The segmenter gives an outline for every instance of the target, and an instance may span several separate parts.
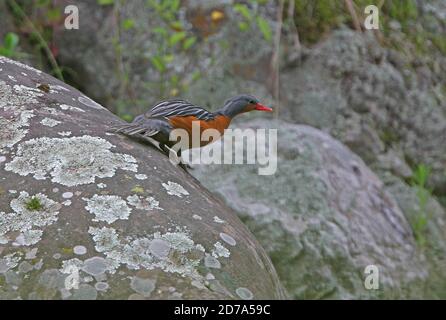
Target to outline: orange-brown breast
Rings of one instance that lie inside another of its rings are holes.
[[[177,116],[169,117],[169,122],[173,128],[181,128],[187,131],[190,139],[189,144],[189,148],[193,147],[191,139],[192,135],[192,125],[193,121],[199,121],[200,129],[200,147],[204,146],[212,142],[215,142],[211,139],[210,141],[201,141],[201,137],[203,132],[207,129],[216,129],[220,133],[220,137],[224,134],[224,130],[229,126],[231,119],[223,115],[218,115],[212,120],[199,120],[194,116]]]

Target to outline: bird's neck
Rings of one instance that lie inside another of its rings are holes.
[[[217,115],[222,115],[229,118],[230,119],[234,118],[238,113],[232,108],[228,108],[230,107],[227,105],[224,106],[215,112],[214,111],[214,115],[219,116]]]

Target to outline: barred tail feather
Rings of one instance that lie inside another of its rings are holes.
[[[123,124],[115,126],[110,129],[114,130],[117,133],[121,133],[127,135],[132,135],[141,134],[145,136],[152,136],[159,132],[158,130],[154,130],[146,127],[141,126],[141,124],[130,123],[128,124]]]

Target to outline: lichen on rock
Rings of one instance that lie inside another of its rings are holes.
[[[128,203],[133,206],[137,209],[144,210],[152,210],[156,209],[161,210],[165,210],[159,206],[159,201],[158,201],[153,197],[148,197],[144,198],[134,194],[135,195],[128,196],[127,199]]]
[[[137,166],[136,160],[132,155],[114,153],[109,150],[114,146],[102,138],[85,135],[80,137],[60,138],[47,138],[47,137],[32,139],[24,142],[19,145],[15,156],[10,163],[5,164],[5,170],[14,172],[20,175],[25,176],[31,173],[35,179],[42,180],[46,179],[49,174],[52,178],[51,181],[59,183],[66,186],[73,186],[91,183],[94,183],[96,178],[112,177],[117,169],[137,172]]]
[[[189,195],[189,193],[188,191],[184,189],[184,187],[177,183],[170,181],[166,182],[168,183],[162,183],[162,185],[166,190],[169,195],[173,195],[181,198],[184,195]]]
[[[89,232],[92,236],[95,243],[95,247],[98,252],[105,254],[106,258],[111,260],[118,266],[122,264],[126,265],[129,269],[138,269],[142,268],[150,270],[158,268],[166,272],[177,273],[182,276],[186,276],[194,280],[203,280],[203,277],[198,273],[197,268],[205,252],[204,247],[200,244],[195,244],[190,235],[187,231],[171,232],[162,233],[158,232],[142,237],[131,239],[121,237],[115,229],[107,227],[100,228],[90,227]]]
[[[7,237],[9,232],[20,232],[18,236],[15,239],[15,244],[27,246],[37,243],[41,239],[42,231],[37,227],[44,227],[53,224],[57,219],[61,206],[60,204],[41,193],[37,194],[32,197],[26,192],[22,191],[19,196],[11,201],[10,206],[13,212],[8,213],[0,212],[0,238],[3,245],[11,240]],[[38,199],[40,207],[35,209],[31,208],[27,204],[33,199]]]
[[[119,219],[128,219],[131,211],[131,208],[127,206],[127,202],[119,196],[113,195],[99,195],[95,194],[92,198],[83,198],[83,200],[87,202],[86,210],[95,215],[94,221],[104,221],[110,224]]]

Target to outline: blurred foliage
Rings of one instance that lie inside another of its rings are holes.
[[[34,1],[30,0],[6,0],[7,5],[14,19],[18,32],[22,38],[22,42],[26,48],[26,52],[35,59],[42,69],[49,69],[50,73],[64,81],[63,71],[59,66],[55,57],[57,54],[52,42],[53,29],[63,21],[62,12],[59,8],[53,5],[53,1],[47,0],[38,0]]]
[[[17,52],[17,47],[19,43],[19,36],[16,34],[12,32],[8,32],[5,36],[3,40],[3,44],[1,45],[0,46],[0,55],[1,55],[12,58],[17,57],[19,54],[18,50]]]
[[[348,25],[353,28],[352,18],[345,6],[345,1],[320,0],[287,0],[286,3],[294,1],[294,20],[298,30],[302,43],[309,45],[315,44],[329,32],[343,24]],[[429,47],[427,42],[432,42],[441,53],[446,54],[446,37],[433,31],[428,31],[423,28],[418,28],[417,25],[420,14],[419,13],[416,0],[380,0],[375,3],[379,10],[379,15],[380,29],[385,37],[389,37],[392,30],[390,26],[391,22],[396,22],[401,26],[401,30],[416,47],[419,53],[426,53]],[[357,16],[364,18],[364,8],[372,3],[368,0],[352,0]],[[399,48],[398,44],[389,42],[389,45]]]
[[[234,3],[233,10],[238,13],[243,17],[243,20],[238,23],[239,29],[242,31],[246,31],[250,30],[250,27],[254,22],[262,34],[265,40],[271,41],[272,37],[272,32],[269,24],[267,20],[253,10],[251,10],[246,4],[238,3]],[[264,1],[255,1],[260,3],[264,3]]]
[[[230,5],[218,5],[209,11],[204,10],[194,14],[193,18],[184,13],[187,0],[140,0],[143,10],[156,16],[157,26],[144,31],[151,42],[156,43],[156,47],[145,52],[143,58],[149,66],[147,71],[151,76],[149,80],[141,80],[140,87],[155,93],[160,98],[176,97],[185,93],[193,82],[200,78],[203,71],[193,64],[188,65],[185,71],[179,72],[177,67],[185,57],[199,57],[200,42],[209,41],[210,36],[218,32],[218,27],[231,20],[241,32],[257,33],[271,46],[277,24],[277,1],[267,0],[236,0]],[[62,4],[54,0],[6,0],[9,10],[15,18],[16,30],[0,40],[0,54],[13,57],[27,52],[37,66],[76,86],[76,72],[58,63],[59,49],[54,40],[55,32],[62,27],[64,19]],[[303,45],[311,46],[322,40],[332,30],[341,26],[354,27],[352,13],[347,10],[346,2],[351,1],[355,13],[361,22],[365,19],[364,8],[370,4],[370,0],[284,0],[283,25],[284,40],[289,34],[298,33],[298,39]],[[430,43],[446,55],[446,36],[418,27],[420,15],[416,0],[377,0],[376,4],[380,10],[380,29],[377,33],[383,44],[403,51],[408,39],[416,49],[416,54],[428,53]],[[97,5],[113,12],[116,22],[111,49],[116,57],[115,72],[119,85],[114,102],[114,111],[122,118],[130,121],[140,105],[147,105],[146,101],[139,101],[132,79],[133,71],[128,58],[135,54],[123,39],[140,32],[143,27],[139,25],[136,17],[126,16],[122,9],[129,0],[96,0]],[[405,37],[398,42],[391,38],[396,23]],[[222,39],[218,44],[224,49],[228,39]],[[134,106],[129,111],[129,100]],[[288,27],[291,23],[295,25],[293,29]],[[141,48],[149,47],[142,43]],[[208,57],[214,62],[215,57]],[[387,139],[394,139],[389,134]]]
[[[415,237],[417,241],[420,246],[426,246],[426,238],[427,224],[431,215],[428,209],[428,204],[429,200],[432,196],[432,191],[427,187],[427,183],[430,175],[431,169],[423,164],[419,164],[415,169],[413,175],[411,179],[411,185],[416,189],[416,193],[418,200],[418,209],[414,217],[411,222],[412,227]]]

